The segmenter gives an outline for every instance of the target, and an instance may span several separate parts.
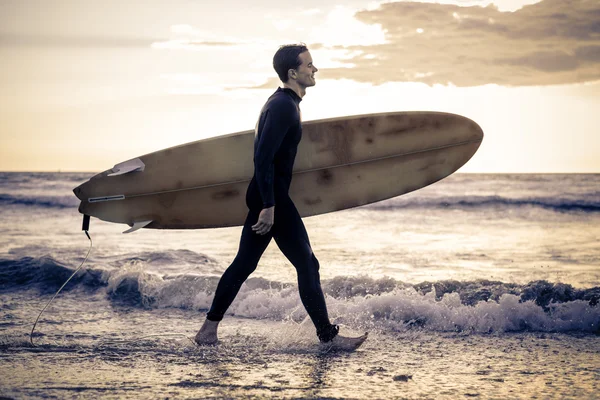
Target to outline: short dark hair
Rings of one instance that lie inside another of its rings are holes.
[[[308,50],[307,46],[303,43],[298,44],[281,45],[273,57],[273,66],[282,82],[286,83],[288,80],[288,73],[289,69],[297,69],[301,64],[299,57],[300,54]]]

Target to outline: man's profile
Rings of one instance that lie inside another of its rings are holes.
[[[217,328],[225,313],[235,298],[242,284],[254,270],[272,238],[274,238],[279,248],[294,266],[297,272],[300,298],[315,327],[320,342],[327,343],[339,349],[351,350],[359,346],[366,339],[367,335],[354,338],[338,335],[339,327],[330,323],[320,280],[318,260],[313,253],[305,227],[295,206],[288,194],[292,178],[292,172],[298,145],[302,137],[301,115],[299,105],[306,92],[306,88],[314,86],[316,69],[306,45],[282,45],[273,57],[273,66],[283,84],[283,88],[278,88],[269,98],[263,107],[256,125],[254,147],[254,174],[246,193],[246,204],[249,210],[242,232],[238,253],[219,281],[212,304],[205,321],[195,338],[197,344],[213,344],[217,342]]]

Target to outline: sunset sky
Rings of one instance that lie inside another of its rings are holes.
[[[409,110],[445,111],[465,115],[478,123],[486,133],[483,145],[461,172],[600,172],[600,0],[588,0],[404,1],[334,0],[276,1],[140,0],[0,0],[0,171],[103,171],[127,159],[182,143],[253,128],[263,103],[279,84],[271,65],[272,57],[280,44],[306,42],[318,69],[316,87],[309,88],[301,106],[304,121],[348,115]]]

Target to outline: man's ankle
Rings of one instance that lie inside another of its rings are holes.
[[[206,319],[203,324],[201,328],[201,331],[216,331],[220,322],[221,321],[214,321],[207,319]]]

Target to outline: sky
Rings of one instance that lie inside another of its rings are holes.
[[[253,129],[259,112],[269,95],[281,84],[271,66],[273,54],[281,44],[306,42],[318,71],[316,86],[308,89],[301,105],[304,121],[348,115],[411,110],[452,112],[474,119],[486,134],[478,153],[459,171],[495,173],[551,173],[600,172],[600,0],[447,0],[433,1],[305,0],[301,2],[223,0],[218,2],[205,0],[0,0],[0,171],[103,171],[122,161],[171,146],[215,136]]]

